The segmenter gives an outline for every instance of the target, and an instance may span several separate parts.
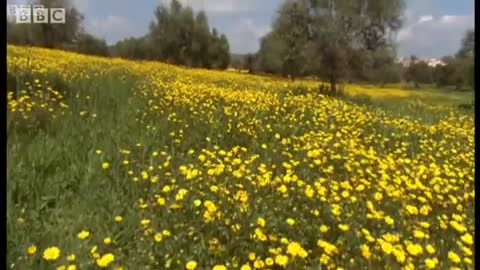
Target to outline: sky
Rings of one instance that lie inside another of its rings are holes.
[[[441,57],[454,54],[458,50],[462,38],[466,30],[474,28],[474,0],[406,0],[406,5],[404,26],[398,33],[396,38],[399,56],[407,57],[411,55],[415,55],[422,58]],[[260,38],[269,32],[271,24],[283,0],[180,0],[183,4],[192,6],[195,11],[203,10],[207,13],[210,25],[227,35],[232,53],[246,53],[258,51]],[[110,44],[131,36],[141,36],[147,33],[149,25],[153,18],[153,9],[163,2],[168,4],[169,0],[73,0],[76,6],[85,15],[84,26],[86,31],[106,40]],[[25,0],[7,0],[7,4],[15,4]]]

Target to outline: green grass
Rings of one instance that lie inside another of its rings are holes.
[[[74,239],[67,240],[64,235],[76,235],[85,224],[100,224],[97,234],[109,228],[103,217],[121,209],[128,211],[126,206],[134,204],[129,188],[121,183],[118,175],[107,175],[108,181],[99,181],[106,176],[97,168],[100,160],[112,161],[110,156],[96,156],[95,149],[101,149],[110,155],[115,154],[121,146],[130,145],[141,140],[140,128],[135,120],[135,109],[126,102],[132,94],[133,80],[128,79],[122,83],[114,73],[105,78],[90,82],[83,87],[81,82],[70,82],[70,86],[74,94],[80,94],[79,99],[73,95],[67,102],[72,105],[70,113],[48,122],[44,128],[34,133],[19,132],[17,127],[13,127],[7,131],[8,162],[7,167],[9,179],[7,183],[8,197],[7,219],[9,256],[10,261],[22,255],[23,251],[17,248],[32,243],[53,242],[62,243],[64,250],[75,245]],[[79,112],[88,109],[89,116],[81,117]],[[17,224],[19,217],[25,219],[22,225]],[[98,115],[96,119],[90,116],[94,113]]]

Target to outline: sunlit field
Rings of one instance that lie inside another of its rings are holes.
[[[455,95],[407,90],[346,85],[342,96],[325,95],[318,90],[319,82],[302,80],[292,81],[228,71],[224,72],[182,68],[158,63],[99,58],[52,50],[8,46],[7,178],[7,259],[11,269],[237,269],[474,269],[474,112],[460,109]]]

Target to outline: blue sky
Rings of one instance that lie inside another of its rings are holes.
[[[474,27],[474,0],[406,0],[405,22],[397,37],[398,51],[400,56],[407,56],[414,54],[420,57],[440,57],[453,54],[457,51],[464,32],[468,29]],[[255,52],[259,45],[259,38],[268,32],[272,21],[283,0],[181,0],[183,4],[188,4],[198,11],[202,9],[206,11],[209,18],[210,26],[215,27],[221,32],[226,34],[229,39],[232,53],[240,53]],[[153,18],[153,9],[161,3],[168,3],[170,0],[74,0],[75,5],[85,16],[84,26],[87,31],[107,40],[109,44],[130,36],[141,36],[147,32],[149,24]],[[9,5],[23,0],[8,0]]]

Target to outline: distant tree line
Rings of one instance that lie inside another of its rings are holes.
[[[365,82],[383,86],[390,83],[408,82],[417,88],[424,84],[434,84],[440,87],[450,86],[457,89],[474,88],[474,30],[469,30],[462,41],[460,49],[456,55],[442,58],[446,64],[432,67],[412,55],[408,68],[397,62],[394,35],[402,26],[402,18],[405,5],[403,0],[286,0],[280,7],[272,25],[272,30],[261,39],[259,51],[254,54],[242,55],[230,55],[229,43],[225,35],[220,33],[214,28],[210,28],[206,14],[202,11],[195,14],[191,8],[182,6],[178,0],[172,0],[169,6],[161,5],[154,10],[154,18],[145,37],[129,37],[109,47],[105,41],[85,32],[82,26],[84,16],[74,8],[71,0],[32,0],[32,4],[41,4],[48,7],[57,7],[62,6],[66,8],[66,24],[17,24],[7,21],[7,42],[13,44],[37,46],[75,51],[81,53],[141,60],[156,60],[185,66],[222,69],[230,67],[247,70],[251,73],[261,73],[276,74],[294,79],[303,76],[314,76],[328,82],[332,90],[336,90],[338,84],[342,82]]]
[[[451,86],[458,90],[466,88],[474,89],[474,41],[475,37],[474,30],[468,30],[465,34],[458,52],[453,56],[448,56],[441,58],[445,65],[438,65],[434,67],[428,66],[425,62],[420,60],[415,56],[410,56],[410,64],[405,70],[404,76],[405,80],[414,84],[414,86],[418,88],[421,84],[434,84],[438,87],[442,87]]]
[[[30,2],[32,4],[42,5],[46,7],[64,7],[66,10],[66,20],[65,24],[17,24],[7,19],[7,42],[11,44],[43,47],[48,48],[52,48],[76,51],[82,53],[106,56],[109,55],[108,45],[105,41],[85,32],[82,27],[84,17],[73,5],[71,1],[63,0],[35,0]]]
[[[151,23],[149,31],[145,36],[137,38],[132,37],[118,42],[112,46],[108,46],[105,40],[96,37],[86,32],[82,27],[84,17],[73,5],[71,1],[53,0],[33,0],[31,4],[39,4],[49,7],[66,7],[66,24],[17,24],[7,20],[7,42],[11,44],[35,46],[68,50],[88,54],[103,56],[110,56],[141,60],[155,60],[168,62],[174,64],[196,67],[224,69],[230,65],[230,50],[228,40],[224,34],[220,34],[215,28],[210,29],[206,14],[202,11],[195,15],[191,7],[183,7],[178,0],[172,0],[169,7],[161,5],[154,10],[154,19]]]
[[[373,83],[382,86],[389,83],[411,82],[416,88],[423,84],[435,84],[439,86],[453,86],[457,88],[474,85],[473,66],[474,30],[468,31],[462,43],[462,47],[457,55],[444,58],[445,66],[432,67],[412,56],[412,65],[405,67],[396,61],[396,53],[394,35],[402,26],[402,17],[405,6],[404,0],[286,0],[280,8],[272,26],[272,30],[262,38],[259,51],[254,54],[244,55],[242,64],[238,55],[233,65],[251,72],[276,74],[294,79],[300,76],[315,76],[330,83],[330,87],[334,90],[340,81]]]

